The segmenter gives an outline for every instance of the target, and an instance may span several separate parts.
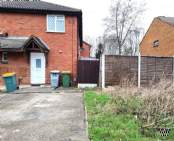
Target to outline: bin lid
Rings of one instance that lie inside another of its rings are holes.
[[[57,70],[53,70],[53,71],[50,72],[52,73],[59,73],[61,72]]]
[[[62,71],[62,74],[71,74],[71,71]]]
[[[13,76],[17,73],[11,72],[13,73],[6,73],[2,75],[4,77],[8,77]]]

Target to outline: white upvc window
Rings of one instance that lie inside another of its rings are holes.
[[[8,63],[8,56],[7,52],[2,52],[2,63]]]
[[[57,32],[64,33],[65,31],[65,16],[63,15],[47,15],[47,32]]]

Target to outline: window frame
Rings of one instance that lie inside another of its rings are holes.
[[[2,52],[2,58],[1,59],[2,63],[7,64],[8,62],[8,52]],[[5,54],[7,59],[5,61],[4,57],[4,53]]]
[[[46,19],[47,19],[46,22],[47,27],[46,32],[60,33],[65,33],[66,29],[66,20],[65,15],[59,15],[51,14],[47,14]],[[56,23],[57,19],[56,17],[63,17],[64,23],[64,30],[62,31],[57,31],[56,27]],[[54,32],[53,30],[49,30],[48,25],[48,17],[50,16],[54,16],[55,20],[54,18],[55,22],[55,27],[53,28],[55,28]]]

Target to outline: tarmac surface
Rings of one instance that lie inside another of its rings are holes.
[[[0,141],[89,141],[86,132],[86,125],[85,112],[83,102],[83,93],[81,92],[70,90],[66,92],[66,90],[56,91],[49,88],[43,88],[39,87],[31,88],[33,87],[27,89],[19,90],[15,93],[9,94],[0,94]]]

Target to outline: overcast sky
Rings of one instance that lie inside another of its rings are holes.
[[[104,30],[103,24],[103,20],[109,13],[109,8],[111,4],[111,0],[46,0],[44,1],[53,2],[59,4],[76,8],[82,9],[83,13],[83,26],[84,36],[96,37],[101,36]],[[174,18],[174,0],[146,0],[147,5],[146,8],[147,9],[144,15],[143,21],[143,25],[142,26],[144,27],[145,31],[147,30],[149,25],[155,16],[173,16]]]

